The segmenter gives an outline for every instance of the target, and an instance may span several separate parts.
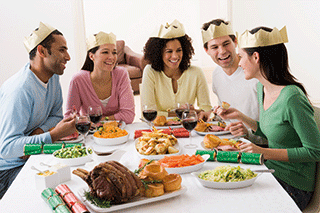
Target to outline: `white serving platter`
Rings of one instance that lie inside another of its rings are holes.
[[[198,177],[201,172],[205,172],[203,171],[197,171],[199,172],[195,172],[191,173],[204,187],[218,189],[235,189],[248,187],[252,185],[260,175],[262,173],[260,173],[255,177],[251,179],[242,181],[234,182],[216,182],[212,181],[204,180]]]
[[[161,159],[166,156],[168,156],[179,155],[181,152],[180,145],[179,147],[179,143],[178,140],[174,146],[174,148],[178,149],[180,151],[177,153],[171,154],[167,154],[151,155],[146,155],[140,154],[136,148],[135,148],[137,155],[141,158],[143,158],[151,160],[157,160]],[[135,147],[139,140],[139,139],[138,137],[135,141]]]
[[[169,173],[173,173],[182,174],[194,172],[201,169],[206,162],[210,156],[211,155],[206,154],[204,155],[202,155],[202,157],[205,161],[201,163],[195,165],[183,167],[171,168],[165,168],[165,170]]]
[[[78,196],[79,194],[80,198],[84,204],[95,212],[103,212],[101,213],[107,212],[111,212],[113,211],[126,209],[128,208],[137,206],[154,202],[161,201],[163,202],[163,200],[178,196],[186,192],[187,188],[186,187],[182,185],[180,189],[172,192],[167,192],[161,196],[149,198],[145,197],[141,197],[135,198],[125,203],[121,204],[112,205],[111,207],[107,208],[102,208],[98,207],[90,202],[89,200],[88,202],[84,196],[84,192],[89,190],[89,188],[88,187],[82,188],[78,191]]]

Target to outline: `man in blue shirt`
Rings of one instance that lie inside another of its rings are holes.
[[[67,51],[66,41],[61,32],[50,26],[40,22],[40,26],[31,35],[25,39],[24,43],[29,55],[30,62],[25,65],[21,70],[4,82],[0,89],[0,191],[0,200],[21,169],[28,157],[23,155],[23,149],[25,144],[37,144],[46,143],[50,144],[59,139],[75,132],[75,120],[72,116],[63,120],[62,107],[62,94],[58,76],[64,73],[65,66],[70,57]],[[54,129],[49,131],[52,127],[56,127]]]

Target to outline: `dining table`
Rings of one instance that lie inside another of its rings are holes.
[[[176,196],[165,199],[160,199],[139,205],[134,204],[121,208],[121,204],[117,204],[120,208],[114,212],[134,212],[145,213],[195,212],[213,212],[224,213],[235,212],[239,213],[262,212],[273,213],[271,212],[292,213],[301,212],[298,207],[292,199],[277,181],[272,173],[261,173],[252,185],[244,188],[222,189],[209,188],[204,186],[191,173],[181,174],[182,181],[183,192]],[[36,188],[36,181],[35,177],[37,172],[31,168],[34,167],[44,170],[49,168],[42,163],[53,165],[57,163],[52,154],[39,154],[35,155],[31,155],[14,181],[4,196],[0,201],[0,212],[7,213],[49,213],[53,211],[48,204],[41,196],[43,189]],[[124,128],[129,134],[129,138],[125,143],[111,146],[105,146],[94,143],[93,135],[88,135],[84,143],[85,146],[89,146],[96,150],[101,152],[120,149],[126,151],[118,161],[132,171],[138,168],[141,156],[136,152],[134,134],[135,130],[148,129],[150,128],[145,122],[135,122],[131,124],[127,124]],[[204,136],[191,131],[192,142],[198,146],[194,149],[184,148],[184,144],[191,142],[189,138],[177,138],[182,154],[194,155],[197,150],[204,150],[201,144],[203,140]],[[200,171],[210,170],[223,165],[240,166],[241,168],[260,169],[268,169],[265,165],[250,164],[210,161],[206,161]],[[81,189],[88,188],[87,184],[78,176],[71,174],[71,180],[64,182],[80,200],[84,202],[80,193]],[[70,167],[71,172],[77,168],[81,168],[89,171],[93,168],[95,161],[83,165],[73,166]],[[95,212],[86,201],[85,204],[90,212]],[[230,134],[218,136],[224,138],[231,138]],[[110,211],[106,207],[105,212]]]

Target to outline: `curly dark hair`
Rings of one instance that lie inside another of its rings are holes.
[[[38,45],[41,45],[47,49],[48,49],[48,52],[51,56],[51,45],[55,40],[53,36],[54,35],[63,35],[60,31],[56,30],[55,30],[49,34],[46,38],[30,51],[29,55],[29,59],[32,60],[33,60],[36,54],[37,49]],[[39,28],[36,28],[38,29],[35,29],[36,32]]]
[[[212,24],[218,26],[220,26],[222,22],[223,23],[227,25],[229,25],[229,22],[227,21],[222,20],[224,19],[215,19],[209,22],[204,23],[202,27],[203,28],[201,29],[206,31],[209,27]],[[232,40],[234,43],[236,38],[235,35],[229,35],[229,36]],[[208,49],[208,43],[207,41],[204,45],[204,48],[207,49]]]
[[[143,50],[144,52],[144,58],[151,66],[154,70],[161,72],[164,68],[164,63],[162,59],[162,57],[163,51],[166,46],[167,42],[177,39],[180,43],[182,48],[183,54],[183,56],[179,66],[179,67],[182,73],[190,67],[192,55],[194,55],[194,49],[192,45],[192,41],[190,37],[186,34],[184,36],[176,38],[169,39],[157,38],[152,37],[148,39]]]
[[[308,96],[307,92],[303,85],[299,82],[297,80],[290,72],[287,49],[283,43],[274,45],[261,47],[245,48],[242,49],[250,56],[252,56],[254,52],[258,52],[260,59],[260,68],[261,72],[265,79],[274,84],[284,86],[288,85],[292,85],[292,84],[297,86],[304,92],[306,96]],[[273,29],[266,27],[258,27],[251,30],[250,33],[253,34],[257,33],[259,30],[263,30],[269,32]]]

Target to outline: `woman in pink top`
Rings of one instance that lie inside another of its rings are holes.
[[[82,68],[82,70],[74,75],[70,83],[68,94],[65,117],[69,116],[72,112],[74,108],[81,113],[87,113],[89,106],[101,106],[104,116],[108,116],[112,120],[122,120],[126,123],[129,124],[133,122],[135,114],[134,97],[127,71],[116,66],[117,57],[116,42],[116,38],[114,34],[110,33],[99,32],[98,34],[92,35],[87,39],[87,48],[88,50],[86,60]]]

